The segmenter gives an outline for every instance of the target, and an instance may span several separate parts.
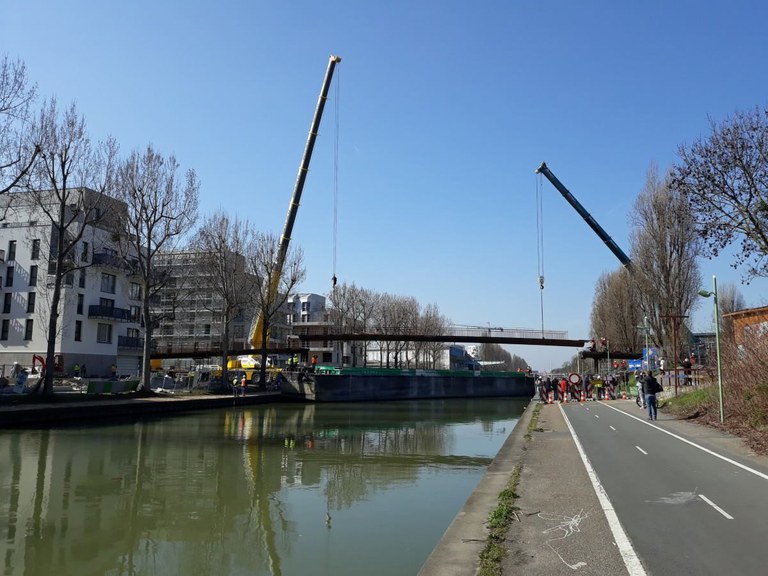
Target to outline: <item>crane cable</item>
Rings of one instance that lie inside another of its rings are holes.
[[[536,176],[536,194],[537,216],[537,250],[538,272],[538,279],[540,291],[541,326],[542,338],[544,338],[544,302],[543,298],[544,292],[544,247],[543,236],[544,232],[543,211],[543,201],[541,173]]]
[[[339,132],[339,123],[340,81],[340,73],[337,72],[335,88],[335,103],[334,101],[335,114],[334,160],[333,195],[333,263],[332,289],[335,289],[337,281],[336,271],[337,259],[337,242],[338,220],[338,188]]]

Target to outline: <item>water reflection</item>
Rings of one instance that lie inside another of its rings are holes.
[[[415,573],[477,482],[517,419],[524,404],[513,399],[402,402],[370,404],[271,405],[247,410],[236,409],[124,425],[10,432],[0,435],[0,522],[3,575],[96,574],[123,575],[154,574],[386,574]]]

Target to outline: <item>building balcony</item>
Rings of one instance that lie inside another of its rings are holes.
[[[88,310],[88,318],[103,319],[124,322],[135,322],[136,320],[132,317],[129,309],[119,308],[109,306],[91,305]]]
[[[144,339],[142,338],[123,336],[118,336],[118,349],[142,350],[144,346]]]
[[[103,267],[121,270],[125,268],[125,264],[123,259],[117,255],[107,252],[93,253],[92,262],[93,266]]]

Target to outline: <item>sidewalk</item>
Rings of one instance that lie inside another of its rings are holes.
[[[615,575],[627,573],[614,541],[610,528],[558,405],[543,405],[536,428],[521,457],[522,473],[517,491],[520,522],[513,522],[507,535],[509,553],[503,562],[503,574],[551,575],[572,574],[576,571],[581,575]]]

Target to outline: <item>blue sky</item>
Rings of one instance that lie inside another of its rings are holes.
[[[221,209],[250,219],[263,231],[281,232],[329,54],[342,56],[320,131],[292,240],[303,248],[309,273],[302,290],[327,294],[334,270],[340,281],[433,303],[457,324],[541,329],[542,325],[536,239],[536,169],[543,160],[626,252],[632,207],[652,162],[663,170],[676,160],[677,147],[709,133],[709,119],[721,120],[739,110],[768,105],[767,3],[758,1],[703,2],[527,1],[225,1],[220,2],[137,0],[132,2],[0,0],[0,52],[24,61],[42,96],[77,102],[95,140],[114,135],[124,152],[151,144],[199,172],[203,212]],[[543,179],[544,265],[544,329],[568,331],[568,338],[587,338],[595,283],[601,273],[618,268],[619,262],[549,183]],[[570,349],[510,347],[540,370],[558,365],[576,352]],[[706,288],[716,273],[719,285],[741,282],[726,258],[700,263]],[[767,304],[765,279],[740,287],[749,307]],[[711,301],[704,301],[692,318],[694,331],[712,329]],[[333,260],[334,173],[338,178],[336,267]],[[338,123],[338,172],[333,170]]]

